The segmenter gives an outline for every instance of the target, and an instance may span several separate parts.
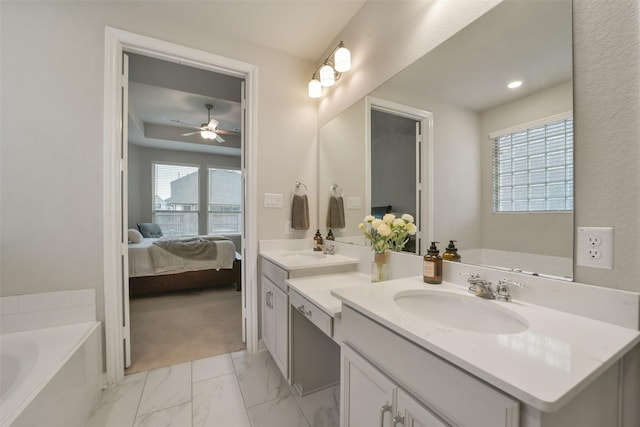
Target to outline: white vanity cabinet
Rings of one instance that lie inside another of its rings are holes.
[[[336,255],[328,255],[307,265],[298,264],[292,265],[287,264],[287,259],[297,263],[297,257],[286,258],[279,253],[272,252],[261,256],[261,280],[262,340],[285,378],[290,384],[294,384],[302,394],[320,387],[326,382],[336,382],[338,374],[330,375],[333,365],[338,370],[340,356],[336,356],[329,346],[323,345],[311,346],[309,336],[316,333],[320,334],[320,339],[330,342],[333,334],[333,317],[296,292],[291,292],[287,283],[288,279],[312,277],[327,274],[353,272],[358,264],[357,259]],[[300,342],[299,351],[292,355],[292,335],[297,337]],[[298,327],[294,329],[290,304],[293,304],[294,317],[301,316],[305,322],[297,322]],[[291,363],[296,355],[300,356],[297,363]],[[292,382],[292,378],[304,378],[299,381]],[[311,328],[304,328],[307,319]]]
[[[342,361],[341,394],[343,401],[341,414],[342,418],[341,423],[342,427],[379,426],[383,427],[399,425],[417,427],[445,427],[445,424],[387,377],[346,345],[342,350]]]
[[[391,426],[400,425],[403,417],[405,425],[418,426],[465,426],[518,427],[520,402],[481,381],[432,354],[347,306],[343,306],[342,319],[344,343],[342,347],[341,399],[342,427],[377,426]]]
[[[288,322],[289,300],[285,281],[288,276],[287,271],[266,260],[262,259],[262,338],[266,347],[271,354],[275,362],[286,379],[288,379],[289,363],[288,332]]]

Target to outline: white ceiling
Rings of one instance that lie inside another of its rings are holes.
[[[365,0],[290,0],[282,1],[260,0],[215,0],[217,1],[188,2],[184,9],[186,15],[175,19],[187,19],[195,25],[204,19],[203,25],[209,26],[212,32],[222,34],[225,38],[250,42],[312,61],[318,60],[343,28],[364,4]],[[228,143],[207,142],[198,135],[186,137],[180,135],[190,130],[170,120],[179,120],[199,126],[208,120],[205,104],[214,104],[211,116],[220,122],[219,129],[234,130],[240,128],[240,103],[229,96],[212,93],[204,94],[200,90],[174,86],[166,81],[159,84],[150,73],[137,71],[136,78],[129,83],[129,142],[138,146],[236,156],[240,155],[240,138],[232,135],[221,135]],[[176,64],[161,61],[140,65],[139,61],[131,60],[132,66],[148,67],[152,65],[155,75],[157,70],[167,67],[166,75],[172,75],[173,80],[191,80],[191,78],[177,76]],[[208,71],[210,78],[229,78]],[[215,17],[213,27],[211,17]],[[241,95],[238,88],[237,99]],[[221,83],[220,87],[229,87]]]
[[[385,86],[394,90],[424,97],[445,100],[449,103],[480,112],[571,80],[572,76],[571,0],[526,1],[516,0],[507,0],[494,8],[388,81]],[[523,85],[517,90],[507,89],[506,84],[515,80],[523,80]]]

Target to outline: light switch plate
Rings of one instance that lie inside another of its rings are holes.
[[[613,267],[613,228],[609,227],[578,227],[577,232],[577,265],[611,270]]]
[[[360,209],[361,207],[361,198],[359,197],[348,197],[347,200],[347,205],[348,209]]]
[[[264,196],[264,207],[267,208],[282,208],[283,200],[283,195],[281,194],[269,193],[265,193]]]

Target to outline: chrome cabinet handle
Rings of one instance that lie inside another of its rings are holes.
[[[386,403],[381,407],[380,412],[380,427],[384,427],[384,417],[386,412],[390,412],[392,407],[391,404],[387,403]]]
[[[297,308],[299,312],[300,312],[307,317],[312,317],[312,312],[311,310],[305,311],[305,309],[304,304],[301,305],[297,307]]]
[[[392,418],[393,425],[401,424],[404,425],[405,421],[405,417],[399,412],[398,411],[397,415]]]
[[[268,291],[266,295],[266,304],[268,308],[273,308],[273,304],[271,300],[273,294],[272,291]]]

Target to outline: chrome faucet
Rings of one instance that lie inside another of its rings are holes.
[[[323,246],[323,253],[325,254],[334,255],[335,253],[335,245],[330,243],[325,243]]]
[[[509,290],[509,286],[524,287],[524,283],[517,282],[510,279],[500,279],[494,292],[491,282],[480,278],[479,274],[475,273],[459,273],[462,275],[468,275],[469,277],[467,281],[469,283],[468,292],[486,299],[495,299],[506,302],[511,301],[511,296]]]
[[[469,277],[467,281],[469,285],[468,289],[469,293],[475,294],[477,296],[487,299],[495,299],[495,295],[493,291],[491,282],[485,280],[480,278],[479,274],[475,273],[460,273],[463,275],[468,275]]]
[[[511,301],[511,297],[509,289],[509,285],[523,288],[525,285],[524,283],[518,282],[506,278],[499,280],[496,290],[495,295],[495,299],[506,301]]]

